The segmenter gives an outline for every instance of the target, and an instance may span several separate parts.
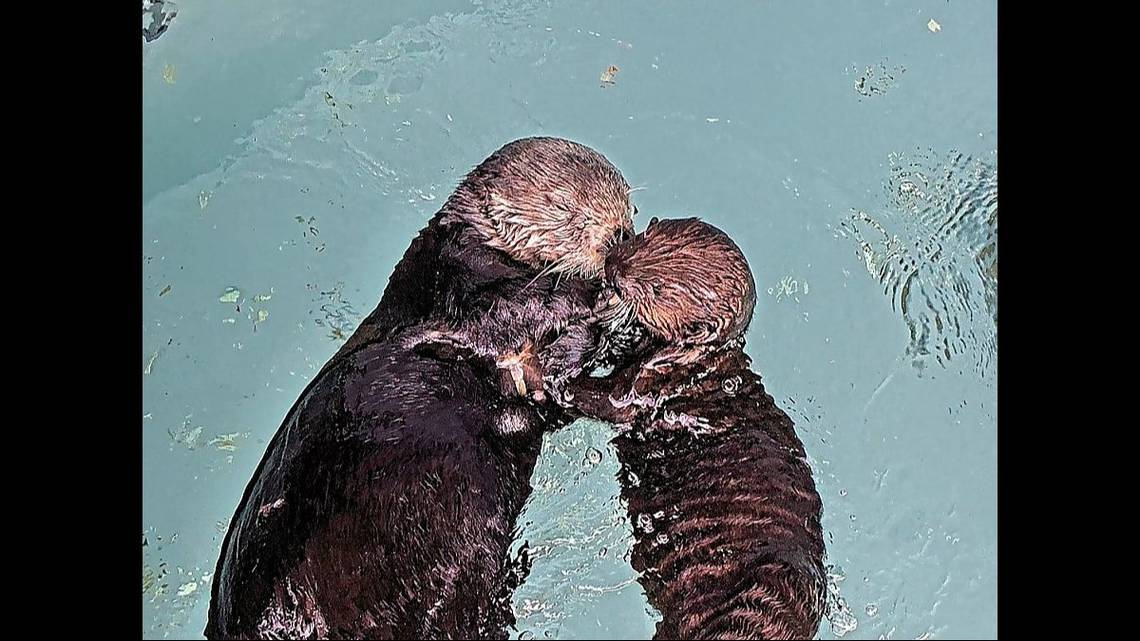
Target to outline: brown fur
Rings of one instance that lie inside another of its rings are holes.
[[[622,494],[636,529],[632,561],[650,602],[662,614],[655,639],[811,639],[824,614],[826,591],[821,503],[804,450],[790,418],[773,402],[743,350],[743,336],[754,313],[755,285],[744,256],[732,241],[713,226],[690,219],[655,223],[635,239],[619,247],[607,263],[607,280],[616,291],[601,294],[611,304],[611,332],[639,337],[630,348],[613,341],[606,359],[620,364],[608,378],[579,377],[570,383],[562,397],[586,415],[630,427],[613,441],[622,465]]]
[[[606,280],[613,292],[605,312],[613,323],[628,322],[631,315],[654,335],[672,344],[673,348],[665,355],[679,362],[691,362],[707,347],[740,337],[750,323],[756,299],[755,283],[746,259],[734,242],[723,231],[696,218],[661,220],[654,219],[643,233],[616,247],[607,259],[605,267]]]
[[[534,268],[589,277],[600,277],[607,252],[621,233],[632,233],[630,188],[618,170],[601,155],[584,145],[557,138],[528,138],[505,145],[472,171],[450,199],[465,204],[452,209],[482,234],[488,246],[505,252],[513,258]]]
[[[555,374],[580,367],[582,339],[559,340],[581,335],[599,285],[566,275],[600,273],[604,248],[631,226],[626,183],[602,155],[569,141],[537,137],[508,144],[471,172],[409,248],[393,272],[379,305],[303,392],[271,440],[230,524],[215,573],[205,637],[212,638],[505,638],[513,618],[508,597],[518,578],[507,556],[518,515],[526,501],[544,430],[563,426],[570,417],[517,395],[518,366],[538,349],[542,368]],[[563,193],[545,200],[543,190]]]

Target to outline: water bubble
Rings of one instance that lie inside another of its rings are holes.
[[[733,395],[737,392],[742,382],[741,376],[733,376],[724,380],[722,384],[722,388],[726,394]]]
[[[664,533],[660,533],[656,538],[656,543],[662,545],[668,543],[669,539],[668,535]]]
[[[839,495],[842,497],[843,497],[847,496],[848,492],[846,489],[842,489],[839,491]]]
[[[647,533],[651,533],[654,532],[654,528],[652,518],[647,514],[642,513],[638,518],[638,523],[639,527]]]
[[[527,630],[520,633],[518,637],[519,640],[528,640],[536,638],[531,631]]]
[[[590,447],[587,451],[586,458],[586,462],[591,465],[596,465],[600,463],[602,459],[602,452],[596,448]]]
[[[871,603],[866,605],[865,611],[868,616],[872,617],[876,616],[878,612],[878,608],[877,604]]]

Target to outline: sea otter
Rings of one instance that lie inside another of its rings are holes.
[[[517,392],[519,375],[510,356],[537,353],[544,370],[573,372],[580,366],[582,338],[560,347],[563,330],[591,331],[577,320],[590,314],[606,254],[632,227],[628,185],[615,167],[593,149],[560,138],[528,138],[505,145],[470,172],[398,262],[378,306],[303,392],[272,439],[232,519],[216,569],[206,631],[207,638],[502,638],[513,621],[507,600],[512,581],[507,555],[516,519],[528,495],[543,430],[564,424],[570,417]]]
[[[613,250],[605,266],[606,290],[601,293],[601,316],[612,324],[608,334],[625,340],[611,340],[611,359],[621,363],[608,378],[583,375],[571,381],[558,397],[587,415],[629,427],[613,440],[622,466],[620,478],[636,538],[631,561],[651,603],[661,614],[656,639],[811,639],[824,613],[826,592],[820,498],[793,422],[766,392],[742,347],[756,299],[754,280],[744,255],[725,233],[697,219],[654,221],[643,233]]]

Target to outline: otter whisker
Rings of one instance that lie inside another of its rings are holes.
[[[557,271],[561,271],[561,268],[565,266],[567,258],[565,258],[552,262],[551,264],[540,272],[526,285],[521,289],[519,293],[523,293],[536,282],[543,277]]]

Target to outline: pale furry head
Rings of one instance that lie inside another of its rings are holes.
[[[616,247],[607,259],[604,279],[612,290],[611,313],[615,319],[633,316],[653,333],[673,343],[690,344],[721,343],[741,336],[751,321],[756,300],[755,283],[746,259],[737,245],[722,231],[696,218],[653,221],[644,232]]]
[[[455,214],[474,227],[491,247],[503,251],[515,259],[537,269],[589,277],[601,276],[607,251],[617,242],[633,232],[630,188],[618,170],[601,154],[586,146],[560,138],[537,137],[516,140],[499,149],[468,174],[446,205]]]

